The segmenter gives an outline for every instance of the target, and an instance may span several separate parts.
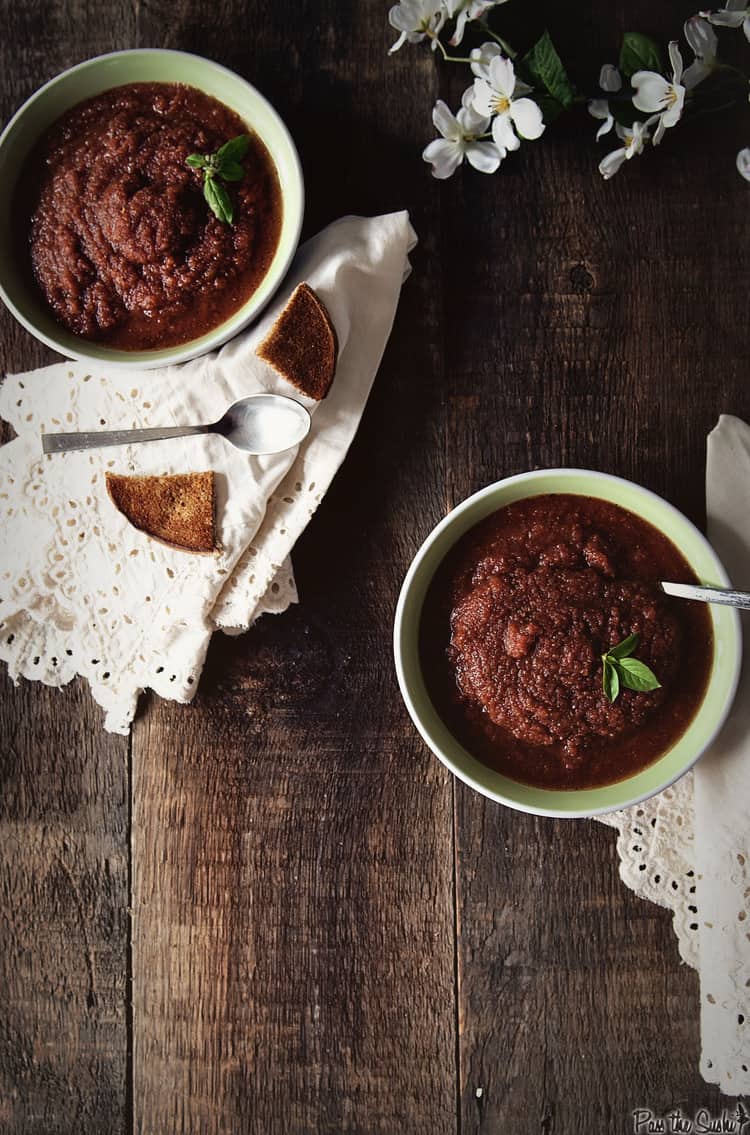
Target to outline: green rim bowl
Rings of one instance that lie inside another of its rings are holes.
[[[219,64],[189,53],[157,49],[137,49],[102,55],[70,68],[41,87],[13,116],[0,138],[0,297],[19,322],[38,339],[69,358],[102,362],[112,366],[157,367],[181,362],[213,350],[238,333],[260,313],[284,277],[298,245],[304,210],[304,186],[298,154],[287,128],[273,107],[250,83]],[[59,325],[32,293],[17,268],[11,232],[11,205],[17,177],[30,151],[43,132],[69,108],[108,89],[133,82],[167,82],[188,84],[214,97],[238,114],[265,144],[276,167],[281,187],[283,216],[279,244],[267,272],[255,292],[237,312],[206,335],[175,347],[148,351],[125,351],[108,348],[76,336]]]
[[[708,585],[728,586],[728,576],[707,540],[683,514],[657,495],[629,481],[598,472],[574,469],[552,469],[528,472],[499,481],[468,498],[439,523],[420,548],[407,573],[397,605],[394,630],[395,663],[401,693],[412,720],[428,747],[459,779],[494,801],[527,813],[564,818],[581,818],[609,812],[634,804],[663,790],[686,772],[710,745],[726,720],[735,694],[741,665],[741,636],[738,610],[728,607],[710,606],[714,639],[714,658],[704,699],[684,733],[667,752],[641,772],[605,787],[582,790],[551,790],[524,785],[485,766],[455,739],[433,706],[425,685],[419,658],[419,628],[424,600],[434,573],[452,546],[468,530],[492,512],[515,501],[540,494],[571,493],[608,500],[640,516],[666,535],[685,556],[699,580]]]

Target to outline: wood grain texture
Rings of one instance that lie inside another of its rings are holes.
[[[127,1026],[129,821],[128,741],[101,733],[101,715],[82,682],[59,691],[24,682],[15,690],[4,673],[0,685],[0,1131],[16,1135],[115,1135],[128,1127],[128,1030]],[[1,5],[3,32],[0,42],[0,117],[3,123],[42,82],[81,59],[127,43],[132,30],[131,11],[120,5],[102,22],[99,5],[76,1],[62,5],[35,2]],[[0,313],[0,373],[23,370],[54,360],[54,354],[32,340],[3,309]]]
[[[101,737],[101,720],[81,684],[61,694],[24,683],[11,694],[8,678],[3,675],[0,758],[0,1131],[29,1135],[125,1131],[126,1116],[127,1026],[126,1022],[128,833],[127,743],[123,738]]]
[[[402,567],[414,550],[414,529],[431,526],[441,514],[430,483],[421,488],[425,453],[442,463],[436,262],[421,250],[357,443],[294,555],[303,604],[233,642],[216,637],[196,701],[189,711],[155,703],[134,732],[134,1091],[137,1132],[226,1132],[454,1132],[456,1122],[452,822],[449,780],[424,750],[403,716],[391,669],[390,625]],[[383,66],[389,38],[381,7],[320,4],[306,9],[254,6],[237,13],[232,42],[195,22],[195,5],[143,10],[140,31],[146,41],[215,54],[263,87],[285,116],[300,147],[308,188],[307,233],[345,212],[377,213],[424,200],[428,187],[417,161],[421,117],[428,118],[434,78],[431,60]],[[387,86],[397,81],[410,106],[396,113]],[[392,400],[404,392],[403,416],[394,423]],[[435,216],[416,222],[424,234],[437,229]]]
[[[723,410],[747,417],[750,407],[744,335],[739,330],[750,276],[750,260],[742,216],[747,198],[733,165],[741,134],[740,124],[693,126],[693,143],[675,136],[605,184],[595,170],[600,154],[588,138],[591,120],[581,117],[510,159],[492,186],[470,175],[445,186],[442,256],[452,269],[446,276],[448,425],[448,493],[451,504],[500,477],[536,467],[583,466],[630,477],[665,495],[699,524],[704,524],[705,437]],[[689,1116],[701,1105],[718,1113],[732,1102],[699,1079],[698,976],[680,963],[667,913],[635,899],[619,882],[613,833],[592,822],[556,822],[508,814],[457,784],[456,815],[461,1132],[632,1132],[632,1109],[650,1106],[658,1115],[679,1104]],[[586,80],[585,59],[577,71],[570,7],[577,7],[584,28],[596,10],[596,43],[614,45],[601,59],[616,58],[614,46],[627,26],[669,39],[693,10],[689,4],[631,4],[609,15],[597,5],[547,6],[549,24],[582,87]]]
[[[400,702],[391,663],[390,628],[401,579],[418,545],[449,506],[493,479],[538,465],[579,464],[627,475],[664,494],[702,524],[705,435],[721,410],[750,416],[750,388],[746,382],[747,188],[734,172],[733,155],[748,139],[748,123],[706,124],[632,163],[609,185],[599,180],[593,122],[584,113],[511,158],[494,179],[466,171],[443,185],[431,180],[418,152],[432,134],[429,112],[438,93],[456,105],[465,84],[418,47],[388,58],[387,2],[146,0],[125,4],[1,3],[0,107],[5,118],[40,82],[79,59],[122,46],[167,46],[210,56],[246,75],[278,106],[298,143],[307,179],[307,235],[339,215],[409,208],[420,239],[388,349],[352,451],[294,553],[302,604],[235,640],[216,636],[195,702],[184,708],[146,698],[132,737],[132,785],[128,781],[128,742],[107,736],[82,684],[60,692],[0,683],[0,1132],[165,1135],[322,1132],[557,1135],[630,1132],[631,1110],[732,1106],[699,1078],[697,978],[679,962],[668,913],[635,899],[619,882],[613,833],[592,822],[558,823],[504,812],[452,781],[419,741]],[[509,34],[521,44],[548,22],[582,89],[594,81],[601,59],[614,59],[623,29],[639,27],[667,41],[695,5],[573,0],[570,4],[507,5]],[[10,371],[52,358],[1,312],[0,361]],[[132,877],[132,958],[127,917],[129,870]]]

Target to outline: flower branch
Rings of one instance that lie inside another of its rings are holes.
[[[599,171],[608,180],[629,160],[660,144],[668,131],[687,117],[724,111],[747,100],[747,78],[742,71],[719,62],[716,28],[741,29],[750,42],[750,8],[745,0],[727,0],[722,10],[699,12],[684,24],[683,35],[693,58],[685,67],[683,50],[676,39],[668,44],[666,68],[659,45],[647,36],[635,32],[625,33],[617,65],[605,64],[600,71],[599,93],[589,99],[576,91],[547,31],[522,58],[488,22],[491,14],[510,0],[402,0],[389,9],[389,24],[400,33],[390,53],[408,44],[430,43],[446,64],[469,65],[473,78],[455,115],[441,99],[433,110],[433,122],[439,136],[422,151],[436,178],[449,178],[465,160],[480,172],[493,173],[525,141],[537,141],[558,116],[578,103],[587,102],[589,113],[601,123],[595,134],[598,142],[613,131],[620,144],[599,162]],[[461,44],[468,29],[489,37],[463,57],[451,54],[441,38],[447,33],[450,48]],[[750,146],[737,156],[737,170],[750,182]]]

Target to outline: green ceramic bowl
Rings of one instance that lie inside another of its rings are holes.
[[[665,754],[643,771],[606,787],[582,790],[549,790],[524,785],[485,766],[456,740],[433,707],[422,676],[418,648],[419,626],[424,599],[436,569],[449,550],[464,533],[496,509],[526,497],[550,493],[573,493],[604,499],[628,509],[658,528],[679,548],[702,583],[728,586],[727,574],[707,541],[688,519],[660,497],[634,483],[602,473],[573,469],[552,469],[524,473],[493,484],[471,496],[439,523],[419,550],[405,578],[395,615],[394,642],[396,668],[401,692],[412,720],[428,746],[451,771],[467,784],[495,801],[524,812],[559,817],[584,817],[617,810],[658,793],[686,772],[713,741],[727,717],[737,686],[741,660],[740,614],[733,607],[710,607],[715,645],[713,664],[703,702],[685,732]]]
[[[284,123],[268,101],[244,79],[212,61],[186,53],[156,49],[136,49],[96,57],[67,70],[40,88],[15,114],[0,137],[0,297],[20,323],[38,339],[67,357],[124,366],[153,367],[181,362],[213,350],[240,331],[259,314],[283,278],[297,248],[304,210],[304,187],[298,154]],[[176,347],[142,352],[115,350],[82,339],[60,327],[25,283],[17,267],[11,236],[10,208],[16,179],[27,155],[41,134],[68,108],[113,87],[135,82],[180,82],[201,89],[235,111],[264,142],[276,166],[282,190],[282,227],[277,251],[262,282],[246,303],[229,319],[204,336]]]

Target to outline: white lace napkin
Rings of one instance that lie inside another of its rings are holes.
[[[415,237],[406,212],[368,219],[348,217],[333,224],[302,246],[276,299],[257,324],[214,354],[177,367],[148,371],[107,371],[89,364],[67,362],[7,378],[0,389],[0,412],[19,436],[0,449],[0,512],[5,530],[0,562],[0,654],[15,681],[21,676],[59,687],[81,673],[105,712],[105,729],[127,733],[143,688],[185,703],[194,695],[212,630],[243,631],[263,612],[282,610],[297,598],[289,554],[335,474],[354,435],[389,335]],[[293,395],[313,412],[311,433],[299,449],[260,459],[239,452],[219,437],[207,436],[43,457],[40,442],[41,432],[126,428],[214,421],[236,398],[266,390]],[[104,472],[163,474],[207,469],[216,471],[218,556],[199,556],[166,547],[133,528],[108,500]],[[340,357],[329,397],[319,404],[303,397],[254,353],[297,285],[303,279],[320,295],[337,330]]]
[[[634,807],[600,818],[620,830],[618,845],[623,881],[642,897],[671,908],[682,958],[700,972],[702,1050],[700,1068],[705,1081],[718,1084],[729,1096],[750,1093],[750,665],[746,659],[731,717],[716,743],[688,775],[662,794]],[[707,485],[708,536],[736,586],[750,590],[750,427],[738,419],[724,414],[708,438]],[[750,625],[745,615],[745,643]]]

